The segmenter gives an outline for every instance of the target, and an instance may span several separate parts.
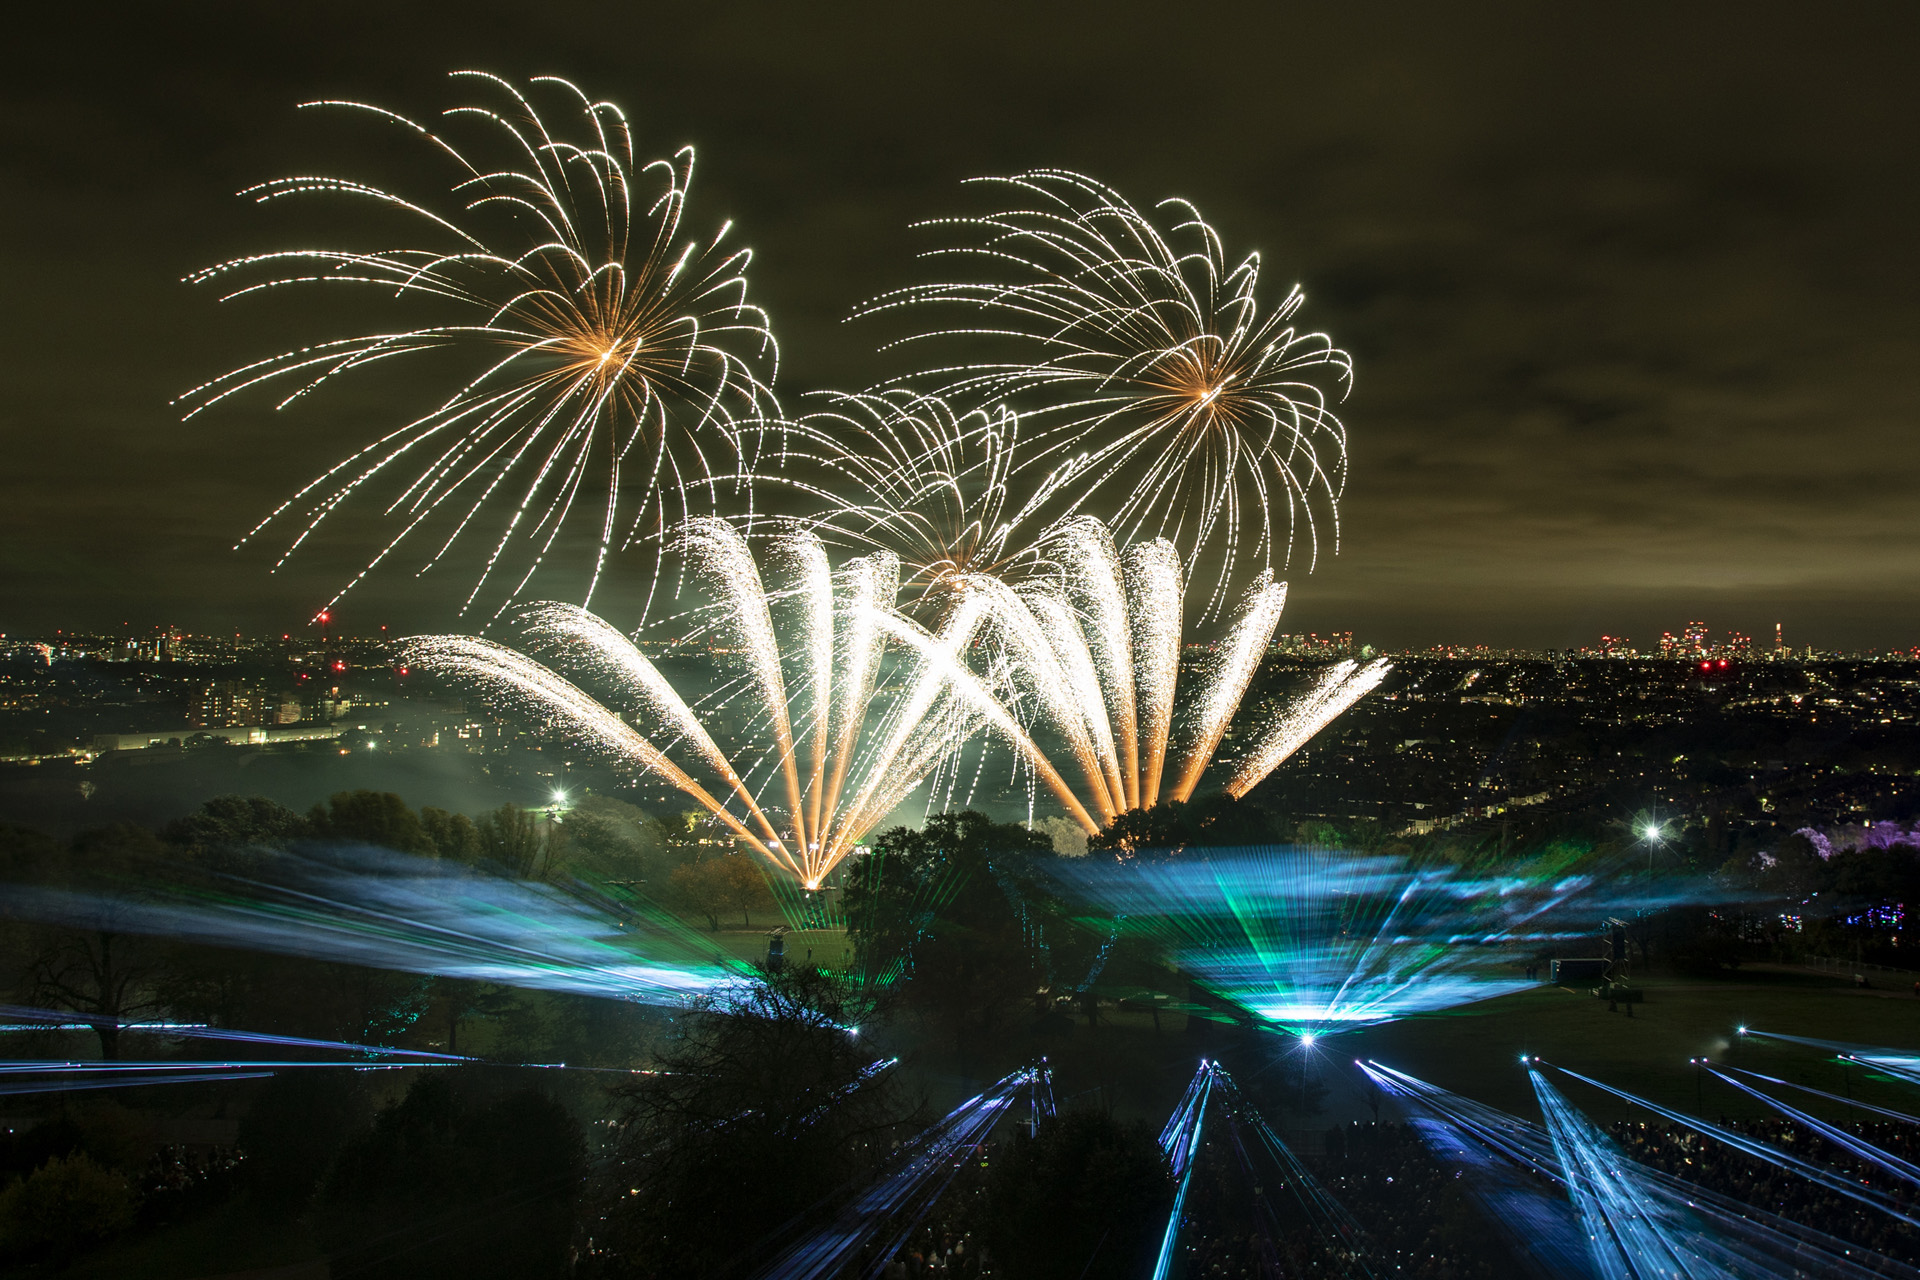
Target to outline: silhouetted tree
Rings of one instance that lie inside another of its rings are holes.
[[[1121,1123],[1102,1111],[1068,1111],[1041,1125],[1036,1136],[1017,1129],[996,1151],[988,1177],[983,1235],[996,1260],[996,1271],[1012,1280],[1054,1280],[1058,1277],[1127,1278],[1148,1274],[1170,1205],[1173,1179],[1154,1132],[1141,1122]]]
[[[417,1077],[400,1102],[378,1113],[370,1127],[343,1145],[319,1191],[316,1229],[338,1275],[415,1280],[536,1280],[567,1275],[574,1206],[587,1167],[581,1130],[561,1106],[540,1092],[522,1089],[490,1101],[469,1099],[452,1071],[430,1071]]]
[[[397,794],[364,790],[335,793],[324,805],[315,805],[308,816],[314,836],[320,840],[361,843],[406,853],[434,853],[434,845],[420,819]]]
[[[885,1156],[896,1129],[912,1116],[891,1071],[868,1074],[879,1054],[864,1036],[850,1032],[860,1013],[837,978],[798,966],[764,978],[748,991],[708,1003],[679,1022],[679,1036],[658,1057],[659,1070],[622,1089],[615,1158],[604,1196],[606,1251],[598,1260],[604,1275],[722,1278],[750,1273],[764,1265],[782,1230],[823,1214]]]
[[[531,876],[541,869],[546,845],[535,813],[509,803],[481,817],[476,826],[481,857],[513,875],[524,878]]]

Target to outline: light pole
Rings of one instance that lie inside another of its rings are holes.
[[[1695,1068],[1696,1092],[1696,1115],[1704,1115],[1702,1085],[1703,1085],[1702,1072],[1709,1059],[1705,1057],[1695,1057],[1688,1060]]]

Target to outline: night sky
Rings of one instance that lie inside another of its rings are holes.
[[[308,97],[357,97],[425,115],[455,100],[448,69],[562,74],[625,106],[644,152],[698,146],[693,221],[738,220],[782,344],[781,395],[870,382],[878,331],[842,321],[859,300],[917,278],[912,220],[954,210],[961,178],[1045,165],[1091,172],[1144,204],[1174,193],[1195,200],[1238,255],[1260,249],[1270,299],[1301,281],[1308,320],[1355,353],[1357,390],[1341,409],[1352,439],[1342,553],[1295,583],[1284,630],[1346,630],[1388,647],[1450,641],[1563,647],[1622,633],[1643,644],[1691,619],[1832,648],[1920,644],[1920,512],[1913,501],[1920,408],[1920,7],[1891,5],[653,5],[509,5],[105,5],[63,30],[8,28],[8,74],[0,80],[0,272],[6,299],[0,355],[0,632],[172,623],[194,630],[297,628],[350,567],[359,525],[271,577],[265,555],[228,548],[266,510],[412,406],[405,378],[339,390],[274,416],[260,400],[181,425],[170,398],[229,367],[369,322],[367,304],[321,308],[297,296],[221,305],[179,277],[219,258],[325,236],[325,221],[264,212],[232,193],[267,177],[401,165],[406,153],[369,150],[369,131],[293,110]],[[449,628],[466,583],[395,572],[350,598],[346,627]]]

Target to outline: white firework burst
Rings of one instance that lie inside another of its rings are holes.
[[[1014,472],[1021,456],[1019,419],[1003,406],[962,412],[939,396],[894,388],[863,394],[825,393],[825,407],[781,426],[782,449],[757,479],[768,486],[803,495],[813,510],[797,522],[830,541],[898,556],[916,607],[932,600],[934,613],[951,604],[950,584],[971,574],[1013,579],[1037,568],[1035,515],[1075,471],[1065,467],[1040,491],[1017,503],[1013,496]]]
[[[1325,335],[1295,326],[1305,296],[1297,286],[1263,312],[1257,253],[1230,265],[1219,236],[1185,200],[1167,200],[1150,215],[1094,179],[1056,169],[980,181],[1009,186],[1031,203],[990,215],[922,223],[958,232],[971,241],[927,255],[969,267],[963,278],[915,285],[872,300],[860,315],[936,306],[967,313],[962,321],[913,334],[904,343],[943,339],[989,358],[918,371],[911,377],[962,403],[1007,403],[1029,423],[1026,454],[1017,467],[1034,491],[1050,489],[1052,519],[1107,508],[1111,525],[1127,541],[1164,537],[1189,561],[1219,565],[1204,611],[1215,614],[1227,598],[1243,558],[1266,570],[1304,553],[1310,571],[1321,548],[1320,518],[1337,548],[1339,499],[1345,482],[1345,431],[1331,407],[1351,389],[1351,359]],[[1050,485],[1048,476],[1066,466],[1079,472],[1072,486]]]
[[[716,500],[716,479],[750,474],[754,447],[745,425],[778,416],[770,389],[778,355],[765,313],[747,301],[748,250],[725,246],[730,224],[697,238],[682,226],[695,157],[687,147],[670,159],[638,164],[627,120],[618,107],[555,77],[538,77],[524,90],[495,75],[454,72],[483,86],[494,104],[452,107],[442,133],[375,105],[328,101],[304,105],[360,111],[416,135],[450,171],[447,189],[419,200],[353,179],[303,176],[272,180],[243,192],[261,202],[334,195],[385,207],[411,222],[419,240],[405,248],[304,248],[247,256],[201,270],[189,280],[221,283],[229,299],[290,286],[345,285],[381,293],[409,317],[396,328],[319,341],[233,370],[185,394],[193,415],[251,389],[272,385],[282,408],[339,375],[393,358],[439,350],[466,362],[451,393],[311,481],[241,540],[281,522],[294,531],[277,567],[348,501],[378,492],[399,528],[334,600],[404,545],[421,543],[423,573],[466,539],[481,539],[487,556],[461,612],[472,609],[490,582],[498,583],[502,611],[521,594],[563,533],[585,527],[593,543],[587,600],[615,549],[659,535]]]

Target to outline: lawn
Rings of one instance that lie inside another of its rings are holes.
[[[1353,1058],[1371,1058],[1483,1102],[1533,1117],[1532,1088],[1517,1059],[1527,1053],[1690,1113],[1696,1106],[1696,1075],[1687,1060],[1698,1055],[1842,1094],[1850,1086],[1859,1100],[1920,1113],[1920,1088],[1844,1067],[1813,1048],[1734,1036],[1738,1026],[1826,1039],[1900,1048],[1920,1048],[1920,1000],[1907,988],[1855,990],[1848,979],[1773,966],[1759,966],[1719,978],[1658,975],[1637,980],[1647,995],[1630,1017],[1585,994],[1545,986],[1434,1016],[1414,1018],[1321,1042],[1331,1078],[1355,1075],[1347,1065]],[[1762,1104],[1707,1076],[1699,1088],[1700,1105],[1710,1117],[1748,1118],[1768,1114]],[[1647,1113],[1589,1087],[1556,1075],[1555,1083],[1595,1118],[1649,1118]],[[1844,1119],[1845,1108],[1789,1091],[1775,1091],[1825,1118]],[[1341,1087],[1329,1105],[1348,1106],[1356,1091]]]

